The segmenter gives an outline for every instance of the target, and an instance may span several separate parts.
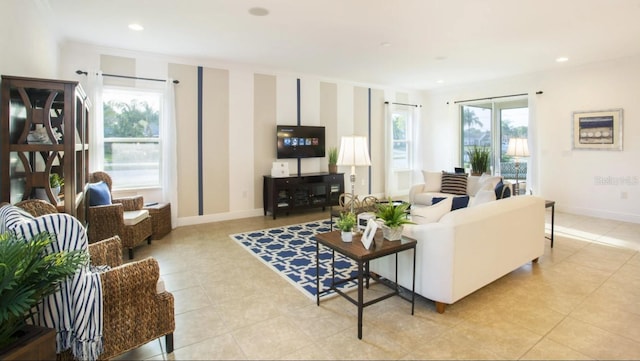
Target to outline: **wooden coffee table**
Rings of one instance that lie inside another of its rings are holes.
[[[315,235],[316,245],[316,283],[317,289],[316,296],[319,307],[321,295],[332,290],[348,300],[358,308],[358,338],[362,339],[363,308],[396,295],[404,299],[400,294],[397,279],[397,271],[398,253],[407,250],[413,249],[413,273],[411,299],[411,314],[414,315],[415,295],[415,280],[416,240],[403,237],[400,241],[390,241],[384,240],[378,248],[374,244],[370,250],[365,249],[361,241],[361,235],[353,235],[353,242],[342,242],[340,230]],[[364,303],[363,297],[365,276],[367,289],[370,276],[369,271],[369,261],[393,254],[396,254],[396,272],[395,287],[389,287],[394,291]],[[330,288],[321,291],[320,280],[320,267],[319,250],[320,244],[332,249],[331,267],[332,271],[332,279]],[[348,279],[335,279],[335,255],[336,251],[356,262],[358,268],[357,275]],[[357,301],[337,287],[354,279],[358,280]],[[375,237],[383,237],[380,233]]]

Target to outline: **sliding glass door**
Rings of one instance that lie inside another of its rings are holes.
[[[515,159],[506,154],[510,138],[528,138],[529,114],[527,97],[520,98],[496,99],[488,101],[469,103],[461,105],[461,165],[468,171],[470,167],[468,151],[475,146],[486,147],[491,150],[491,168],[492,174],[499,174],[509,180],[515,180]],[[527,177],[527,158],[518,159],[520,165],[518,179],[524,181]]]

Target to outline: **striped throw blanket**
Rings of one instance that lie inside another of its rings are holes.
[[[102,331],[103,327],[102,312],[102,288],[99,274],[91,272],[88,264],[74,275],[61,283],[58,291],[45,299],[38,306],[35,324],[46,327],[55,328],[57,332],[57,353],[70,349],[77,360],[96,360],[102,351]],[[88,246],[88,239],[84,228],[78,220],[66,213],[50,214],[34,218],[29,214],[14,206],[8,205],[0,208],[0,232],[11,231],[28,239],[39,233],[46,232],[56,235],[56,240],[50,244],[48,252],[56,252],[63,250],[86,250]]]

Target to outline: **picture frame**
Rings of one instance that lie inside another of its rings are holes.
[[[374,219],[369,219],[367,223],[367,225],[364,231],[362,236],[361,241],[365,249],[369,250],[371,247],[378,226],[377,221],[376,223]]]
[[[592,111],[581,111],[573,113],[573,149],[580,150],[584,149],[591,150],[612,150],[621,151],[623,148],[623,109],[610,109],[612,110]]]

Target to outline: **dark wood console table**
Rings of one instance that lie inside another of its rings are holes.
[[[324,211],[325,207],[338,205],[340,194],[344,193],[344,173],[338,173],[334,174],[326,173],[303,173],[298,176],[280,177],[264,176],[263,199],[264,213],[265,217],[269,211],[275,220],[278,213],[283,213],[288,214],[297,210],[316,208],[321,207]]]

